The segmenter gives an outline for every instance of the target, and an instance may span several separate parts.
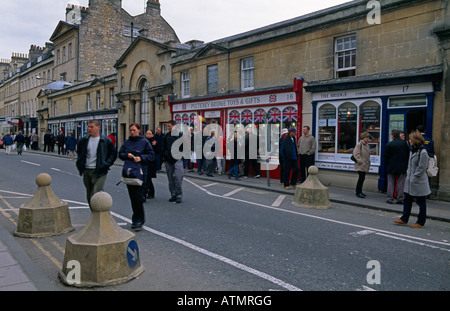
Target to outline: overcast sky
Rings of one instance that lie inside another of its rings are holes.
[[[160,0],[162,15],[165,19],[175,30],[181,42],[197,39],[207,42],[233,35],[303,15],[343,3],[350,0],[326,0],[322,1],[304,0]],[[89,0],[20,0],[6,1],[2,0],[2,15],[0,19],[0,58],[9,60],[13,52],[17,53],[28,54],[30,45],[44,46],[49,39],[60,20],[65,20],[65,9],[68,3],[84,6],[88,6]],[[147,0],[122,0],[122,6],[132,16],[144,13]]]

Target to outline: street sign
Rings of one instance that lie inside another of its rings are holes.
[[[139,251],[138,246],[135,240],[131,240],[128,245],[127,248],[127,259],[129,267],[133,269],[136,266],[139,261]]]

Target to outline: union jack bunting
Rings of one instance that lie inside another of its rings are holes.
[[[281,111],[277,108],[273,108],[268,111],[269,117],[268,121],[269,123],[273,123],[281,121]]]
[[[297,122],[297,116],[298,112],[296,108],[292,107],[286,107],[283,111],[283,122]]]
[[[253,118],[254,123],[263,123],[264,121],[264,115],[265,111],[264,110],[260,108],[261,109],[257,109],[254,113],[254,120]]]
[[[241,122],[244,123],[252,123],[253,121],[253,116],[252,112],[248,109],[242,111],[241,116]]]
[[[189,124],[189,116],[187,114],[183,114],[182,119],[182,124],[186,125]]]
[[[269,102],[271,103],[275,103],[277,100],[277,95],[270,95],[269,98]]]
[[[240,115],[238,111],[236,110],[234,110],[229,113],[229,123],[231,124],[235,124],[240,123]]]
[[[178,125],[179,124],[181,123],[181,118],[180,114],[176,114],[174,119]]]
[[[196,116],[196,115],[195,113],[191,113],[189,119],[189,125],[190,125],[194,124]]]

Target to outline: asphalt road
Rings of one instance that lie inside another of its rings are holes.
[[[97,288],[92,290],[207,291],[410,291],[418,290],[445,291],[450,289],[450,229],[448,223],[429,220],[425,229],[414,229],[391,224],[398,215],[385,212],[335,204],[329,210],[314,210],[298,208],[290,204],[293,196],[218,183],[214,180],[201,180],[185,175],[183,200],[181,204],[170,203],[166,176],[161,172],[155,180],[156,198],[145,203],[147,221],[144,230],[136,233],[141,259],[145,272],[136,279],[121,285]],[[51,188],[58,197],[69,202],[71,220],[75,230],[65,235],[36,239],[14,237],[58,291],[79,290],[62,284],[57,277],[63,261],[66,238],[84,227],[91,215],[86,203],[84,186],[72,160],[38,154],[6,155],[2,149],[0,153],[0,224],[12,234],[16,228],[19,207],[36,192],[35,177],[42,172],[52,176]],[[121,171],[120,166],[114,166],[108,175],[105,189],[113,198],[112,214],[118,225],[130,230],[131,208],[126,186],[122,184],[117,185]]]

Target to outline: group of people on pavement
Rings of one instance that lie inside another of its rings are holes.
[[[25,149],[30,146],[29,145],[28,135],[23,135],[21,131],[17,132],[19,133],[13,133],[7,132],[6,135],[1,134],[0,136],[0,140],[2,140],[7,154],[10,155],[12,151],[16,150],[18,155],[22,155],[24,149]]]
[[[425,130],[423,126],[418,126],[417,129],[409,134],[408,140],[405,139],[404,133],[398,130],[392,130],[391,135],[392,140],[385,145],[384,159],[386,164],[387,176],[387,204],[403,204],[403,214],[401,218],[393,222],[402,226],[407,224],[411,214],[412,205],[415,200],[419,207],[418,221],[411,226],[419,229],[424,226],[426,219],[426,198],[431,194],[430,181],[427,172],[429,162],[429,158],[434,156],[434,142],[425,134]],[[355,147],[353,153],[355,164],[355,169],[358,173],[358,179],[356,187],[356,196],[360,198],[367,197],[362,191],[366,173],[370,170],[370,149],[368,143],[370,139],[370,135],[366,132],[361,134],[361,139]]]
[[[140,124],[132,123],[129,127],[129,136],[117,152],[113,141],[108,137],[101,134],[101,121],[93,119],[88,124],[88,134],[80,139],[78,146],[78,157],[76,163],[77,169],[83,178],[83,182],[86,189],[86,197],[89,204],[92,197],[95,193],[103,191],[107,173],[118,157],[124,162],[122,173],[122,182],[126,183],[132,210],[132,221],[131,228],[137,231],[141,231],[146,219],[145,217],[144,204],[147,200],[155,197],[155,190],[152,179],[156,177],[156,172],[160,170],[160,162],[165,162],[169,188],[171,195],[169,202],[181,203],[182,195],[183,165],[182,159],[177,160],[172,155],[171,146],[180,136],[170,135],[176,121],[170,120],[167,126],[168,132],[164,136],[156,135],[162,133],[159,127],[156,134],[150,129],[143,135]]]
[[[71,133],[66,137],[60,132],[56,139],[59,153],[69,152],[73,161],[76,149],[78,156],[76,164],[85,186],[88,204],[93,194],[103,190],[107,173],[118,156],[129,170],[133,170],[133,165],[142,171],[140,185],[127,184],[133,214],[132,221],[132,229],[141,230],[145,220],[143,204],[146,200],[154,198],[155,190],[152,180],[161,169],[161,165],[164,161],[170,194],[169,202],[182,203],[182,185],[185,164],[188,164],[188,172],[193,171],[193,162],[197,162],[199,175],[205,171],[207,176],[212,176],[217,168],[219,173],[224,172],[225,166],[223,155],[224,147],[228,149],[231,160],[231,167],[226,173],[229,179],[233,176],[236,180],[240,180],[239,168],[242,156],[238,154],[242,147],[241,139],[236,131],[225,144],[222,137],[218,138],[212,130],[209,136],[202,136],[202,150],[210,150],[214,156],[202,154],[195,159],[177,159],[172,153],[172,145],[183,136],[183,132],[171,133],[177,124],[173,119],[167,123],[167,134],[162,134],[160,126],[156,132],[148,130],[144,135],[139,124],[133,122],[129,127],[130,135],[117,153],[114,134],[107,137],[100,133],[101,121],[93,119],[88,124],[88,134],[77,142]],[[412,227],[423,227],[426,219],[426,199],[431,193],[430,182],[427,172],[429,157],[435,154],[433,141],[425,133],[424,126],[419,126],[416,131],[411,132],[407,141],[403,132],[396,130],[391,131],[391,141],[385,145],[384,157],[387,174],[387,204],[403,204],[403,216],[394,223],[402,225],[406,225],[410,217],[413,201],[419,205],[419,213],[417,221]],[[302,134],[297,142],[297,129],[293,127],[289,129],[282,129],[279,144],[280,182],[285,189],[296,188],[297,183],[303,183],[307,177],[308,168],[314,164],[314,155],[316,148],[316,141],[310,133],[310,127],[305,125],[302,129]],[[363,132],[353,151],[352,158],[358,177],[355,190],[358,198],[367,197],[362,191],[366,175],[371,167],[369,141],[371,137],[367,132]],[[250,165],[253,169],[255,179],[261,176],[251,140],[256,141],[258,150],[258,138],[248,129],[245,136],[244,177],[248,177]],[[20,156],[26,140],[20,131],[16,135],[7,134],[2,138],[7,154],[11,153],[14,143]],[[194,134],[191,127],[191,153],[194,153]],[[49,130],[46,137],[45,143],[52,134]]]

